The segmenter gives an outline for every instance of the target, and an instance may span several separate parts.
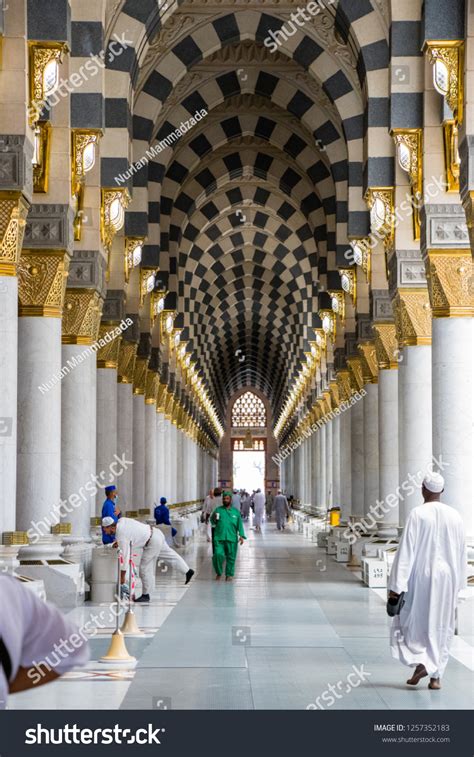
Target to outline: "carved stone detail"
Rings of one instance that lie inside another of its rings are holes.
[[[127,342],[122,339],[120,345],[118,360],[118,372],[117,379],[118,383],[129,384],[133,384],[135,363],[136,358],[137,346],[135,343]]]
[[[362,362],[361,358],[357,357],[348,357],[346,360],[347,363],[351,372],[352,387],[356,391],[360,390],[364,385],[364,379],[362,367]]]
[[[378,383],[378,365],[375,345],[375,341],[367,341],[358,344],[358,349],[361,356],[362,371],[364,383]]]
[[[351,379],[350,370],[344,369],[337,372],[337,381],[339,392],[339,396],[342,401],[349,401],[352,393]]]
[[[394,304],[395,323],[397,334],[397,338],[400,346],[419,345],[431,345],[432,326],[431,321],[431,309],[429,301],[428,289],[399,289]]]
[[[62,331],[62,344],[93,344],[97,339],[99,331],[102,308],[102,300],[98,292],[92,288],[84,289],[75,288],[71,289],[67,288],[63,312]]]
[[[396,328],[394,323],[374,323],[373,329],[374,331],[376,356],[379,369],[394,369],[398,368],[398,362],[397,358],[399,349],[398,345]]]
[[[7,276],[16,276],[17,272],[17,267],[20,257],[29,206],[29,204],[20,192],[0,192],[0,275]]]
[[[69,262],[69,257],[64,250],[46,250],[40,251],[23,249],[18,266],[19,272],[19,316],[30,316],[61,317],[64,302]]]
[[[108,368],[117,369],[118,363],[121,340],[121,336],[110,336],[114,333],[115,329],[106,323],[102,322],[99,328],[99,333],[98,340],[106,338],[107,343],[98,350],[97,355],[97,368]]]
[[[430,250],[427,265],[429,270],[428,281],[433,317],[472,317],[474,313],[474,275],[473,264],[470,250],[452,250],[438,251]]]
[[[148,360],[144,357],[137,357],[135,363],[133,379],[133,395],[145,395],[146,385],[146,380]]]

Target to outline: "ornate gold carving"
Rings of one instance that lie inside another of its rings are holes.
[[[366,278],[367,283],[371,284],[371,262],[372,250],[370,238],[352,239],[350,242],[353,252],[354,263],[362,268]],[[353,301],[355,305],[356,300],[354,291],[354,297]]]
[[[398,342],[401,347],[415,345],[430,345],[432,332],[431,323],[432,317],[428,291],[428,288],[417,288],[403,289],[398,289],[394,304],[395,323]]]
[[[102,188],[101,193],[101,238],[109,258],[114,237],[119,230],[123,227],[125,215],[125,209],[128,205],[130,201],[130,196],[126,188]]]
[[[420,127],[414,129],[394,129],[392,131],[397,151],[398,160],[399,164],[404,171],[408,173],[413,197],[416,202],[413,203],[413,220],[414,240],[420,239],[420,215],[419,211],[420,201],[423,196],[423,131]]]
[[[380,236],[384,243],[385,249],[391,248],[394,240],[394,223],[395,219],[394,210],[394,187],[369,187],[366,192],[365,198],[370,211],[371,219],[371,227],[372,233]]]
[[[387,323],[374,323],[373,328],[375,339],[375,347],[377,360],[379,369],[394,369],[398,368],[398,362],[397,358],[399,351],[395,324]]]
[[[353,382],[353,388],[357,391],[361,389],[364,385],[364,380],[362,366],[362,362],[361,358],[357,357],[347,357],[346,361],[350,369]]]
[[[349,401],[352,393],[350,370],[343,369],[337,372],[337,383],[339,391],[339,396],[341,401]]]
[[[459,192],[460,186],[459,182],[460,172],[460,161],[458,149],[458,127],[453,119],[448,119],[443,122],[443,136],[445,160],[446,181],[449,192]]]
[[[338,270],[341,278],[341,283],[343,291],[348,294],[351,300],[353,305],[355,306],[357,297],[357,268],[344,268]]]
[[[8,191],[0,191],[0,276],[17,276],[17,267],[20,257],[29,206],[29,204],[20,192]]]
[[[121,340],[121,336],[117,335],[109,340],[97,352],[97,368],[106,368],[117,369],[118,365],[119,353]],[[100,323],[98,341],[102,340],[107,335],[113,333],[114,327],[109,324]]]
[[[51,125],[49,121],[39,121],[35,124],[34,133],[35,149],[33,163],[33,187],[35,193],[47,193],[49,188],[50,157],[51,153]]]
[[[135,363],[136,357],[137,345],[133,343],[122,340],[120,346],[119,353],[117,382],[125,384],[133,384]]]
[[[362,361],[362,370],[364,381],[364,383],[371,383],[376,384],[378,381],[378,366],[375,345],[374,341],[369,340],[358,344],[358,350],[361,355]]]
[[[146,386],[146,382],[147,368],[148,362],[146,358],[137,357],[135,363],[133,379],[133,395],[145,395]]]
[[[155,371],[147,370],[145,384],[145,404],[156,404],[157,399],[158,385],[158,375]]]
[[[54,61],[59,67],[63,53],[67,51],[67,45],[62,42],[29,42],[29,67],[30,99],[29,116],[30,124],[35,123],[41,114],[47,98],[56,88],[53,82],[49,83],[45,78],[45,70],[48,65]]]
[[[74,238],[77,242],[81,239],[84,193],[85,174],[93,168],[96,158],[97,147],[99,140],[102,135],[102,131],[97,129],[74,129],[71,131],[72,163],[71,174],[72,196],[76,202],[76,212],[74,222]]]
[[[331,401],[333,409],[338,408],[340,404],[341,400],[339,392],[339,386],[337,380],[329,382],[329,389],[331,397]]]
[[[70,257],[64,250],[32,250],[22,249],[19,264],[19,316],[30,316],[61,317],[64,301]]]
[[[462,125],[463,119],[464,91],[464,40],[430,40],[425,45],[430,63],[435,66],[435,86],[438,92],[444,95],[446,101],[454,116],[457,123]],[[441,78],[442,82],[437,78],[436,69],[438,61],[443,70]]]
[[[427,264],[430,270],[427,276],[433,317],[472,317],[474,313],[474,275],[472,259],[470,249],[458,249],[440,250],[428,250],[428,257]]]
[[[158,386],[156,404],[156,408],[157,412],[164,413],[168,397],[167,394],[167,385],[160,382]]]
[[[65,302],[63,310],[62,331],[62,344],[78,344],[91,345],[97,340],[102,312],[102,300],[98,292],[94,289],[66,288]]]

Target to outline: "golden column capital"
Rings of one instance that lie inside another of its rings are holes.
[[[324,415],[325,415],[330,412],[331,412],[332,408],[331,399],[331,394],[329,390],[327,390],[322,392],[322,403]]]
[[[119,352],[121,340],[120,331],[118,324],[100,323],[98,339],[99,347],[97,353],[97,368],[106,368],[117,369],[118,366]]]
[[[19,316],[53,317],[61,318],[63,314],[63,309],[70,258],[65,250],[57,249],[34,250],[22,249],[18,265],[19,279]]]
[[[146,378],[148,362],[147,358],[141,357],[137,357],[135,361],[134,371],[133,376],[133,394],[139,396],[144,396],[146,387]]]
[[[156,404],[157,400],[158,386],[158,374],[154,371],[148,369],[146,373],[145,384],[145,404]]]
[[[433,317],[438,318],[443,317],[472,317],[474,313],[474,273],[471,253],[470,249],[428,249],[426,263],[428,269],[427,280]]]
[[[62,325],[62,344],[91,345],[98,339],[103,300],[95,289],[87,288],[67,288],[64,302]]]
[[[13,191],[0,191],[0,276],[17,276],[17,267],[21,252],[29,204],[21,192]]]
[[[393,305],[397,337],[400,347],[418,345],[430,345],[432,333],[432,317],[428,289],[424,288],[402,288],[398,289]]]
[[[137,348],[137,344],[121,340],[119,351],[118,366],[118,372],[117,379],[118,383],[127,384],[133,384],[134,372]]]
[[[354,391],[359,391],[363,388],[364,384],[364,379],[362,367],[362,361],[360,357],[348,357],[346,360],[350,370],[352,387]]]
[[[337,372],[337,381],[339,392],[339,396],[341,401],[349,401],[352,394],[351,377],[350,371],[347,369],[342,369]]]
[[[398,369],[398,363],[397,357],[399,352],[396,328],[394,323],[374,323],[373,328],[375,339],[375,348],[377,361],[379,370],[384,369]]]
[[[159,382],[158,387],[157,393],[156,408],[157,412],[163,413],[165,410],[167,399],[167,385],[163,383]]]
[[[362,374],[363,372],[364,383],[370,383],[374,384],[378,383],[378,366],[376,354],[375,341],[369,340],[358,344],[358,350],[361,356],[362,362]]]
[[[329,389],[331,398],[332,408],[335,409],[339,407],[341,400],[339,390],[339,386],[337,380],[329,382]]]

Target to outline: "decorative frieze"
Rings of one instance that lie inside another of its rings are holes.
[[[82,289],[76,288],[66,288],[65,302],[63,310],[62,331],[62,344],[77,344],[92,345],[98,338],[102,308],[102,299],[97,291],[91,288]]]
[[[376,356],[379,370],[384,369],[394,369],[398,368],[398,357],[399,351],[396,328],[394,323],[374,323],[373,327]]]
[[[432,326],[431,322],[432,318],[428,292],[427,288],[412,289],[399,289],[394,302],[394,308],[395,322],[398,342],[400,347],[415,345],[431,345]]]
[[[19,272],[19,316],[28,316],[61,317],[64,303],[69,263],[70,258],[64,249],[42,250],[35,250],[23,249],[18,266]]]

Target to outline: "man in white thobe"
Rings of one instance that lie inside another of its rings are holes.
[[[274,508],[276,520],[277,528],[279,530],[285,529],[286,519],[290,512],[288,502],[286,497],[280,489],[277,495],[274,500]]]
[[[87,635],[67,618],[53,605],[42,601],[32,589],[28,588],[16,578],[8,576],[0,576],[0,710],[6,709],[7,696],[51,682],[60,676],[76,667],[84,666],[89,661],[89,647]]]
[[[416,667],[412,677],[406,682],[410,685],[416,685],[423,677],[430,676],[429,689],[440,689],[440,680],[448,663],[450,645],[454,634],[455,612],[459,592],[465,588],[467,563],[463,523],[459,513],[452,507],[439,501],[444,488],[444,479],[440,474],[432,472],[425,477],[422,487],[424,503],[414,508],[408,517],[393,565],[388,585],[389,596],[395,598],[405,591],[405,602],[399,614],[394,618],[391,631],[391,646],[392,656],[409,666]]]
[[[207,541],[211,543],[212,537],[212,533],[211,528],[210,517],[215,508],[220,504],[219,500],[214,496],[214,489],[210,489],[209,493],[205,499],[203,509],[203,515],[205,520],[206,528]]]
[[[260,532],[262,523],[265,507],[265,495],[258,489],[254,496],[255,529]]]
[[[241,508],[241,496],[238,491],[234,489],[232,494],[231,505],[233,507],[236,509],[240,512]]]
[[[122,553],[123,563],[121,573],[121,584],[125,583],[130,557],[130,543],[134,547],[142,547],[143,551],[140,563],[139,574],[142,584],[142,596],[135,602],[149,602],[151,592],[155,585],[155,578],[156,564],[159,558],[166,562],[174,563],[180,572],[187,577],[184,584],[188,584],[194,574],[182,557],[167,544],[164,534],[158,529],[130,518],[122,517],[116,524],[111,517],[107,517],[102,520],[103,531],[108,534],[115,535],[117,545]]]

